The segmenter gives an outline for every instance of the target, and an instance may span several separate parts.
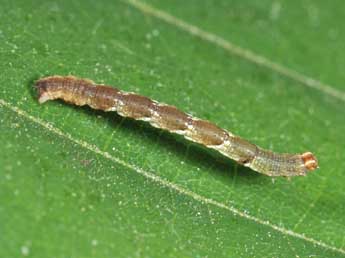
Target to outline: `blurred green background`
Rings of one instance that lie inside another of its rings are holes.
[[[0,0],[0,257],[340,257],[345,256],[344,155],[345,133],[344,106],[345,30],[343,24],[345,5],[344,1],[253,1],[145,0],[146,5],[136,1],[10,1]],[[69,74],[84,77],[171,104],[198,117],[209,120],[263,147],[280,152],[296,152],[313,151],[319,159],[320,169],[306,177],[293,178],[290,182],[283,178],[272,179],[240,166],[216,153],[173,135],[151,127],[145,123],[122,118],[115,113],[98,112],[86,107],[75,107],[58,101],[38,105],[33,82],[42,76]],[[296,71],[302,80],[280,74],[274,65]],[[320,81],[335,90],[332,94],[311,87]],[[242,48],[238,54],[218,43],[220,39],[223,43]],[[264,57],[265,63],[255,62],[244,51],[255,53],[255,58]],[[306,76],[316,81],[305,81]],[[273,65],[264,65],[268,59]]]

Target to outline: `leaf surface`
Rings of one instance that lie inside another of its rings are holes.
[[[344,102],[241,57],[143,11],[124,1],[60,1],[56,2],[2,1],[1,14],[2,25],[0,35],[1,71],[0,112],[0,143],[0,199],[1,243],[0,256],[65,257],[205,257],[282,257],[301,256],[338,257],[344,255],[344,176],[343,148],[345,141]],[[313,151],[319,159],[321,169],[304,177],[294,178],[290,181],[280,178],[273,180],[240,166],[216,153],[189,142],[179,137],[151,127],[145,123],[122,118],[115,113],[105,113],[72,106],[58,101],[39,106],[32,82],[42,76],[71,74],[139,93],[175,106],[198,117],[209,120],[263,147],[282,152],[296,152]],[[319,78],[341,90],[341,75],[334,70],[330,75],[319,58],[330,58],[326,51],[315,54],[316,49],[328,46],[326,39],[316,42],[307,37],[305,45],[310,45],[313,50],[305,55],[301,49],[292,46],[301,40],[294,34],[283,33],[286,25],[277,22],[271,30],[287,47],[278,47],[271,38],[262,37],[260,29],[248,25],[266,18],[268,3],[244,6],[239,1],[232,6],[225,4],[187,3],[151,1],[152,6],[241,46],[309,76],[325,75]],[[232,7],[250,17],[250,21],[226,15],[224,10]],[[294,5],[283,10],[288,22],[295,22]],[[332,6],[319,7],[321,14],[333,11]],[[303,34],[307,28],[296,26],[296,33]],[[284,50],[290,58],[285,63]],[[319,29],[326,33],[326,24]],[[309,64],[316,64],[303,70]]]

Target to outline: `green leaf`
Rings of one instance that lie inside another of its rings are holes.
[[[255,3],[239,1],[147,1],[148,6],[136,1],[37,1],[1,1],[0,51],[1,55],[0,133],[0,257],[248,257],[339,257],[345,254],[344,187],[343,150],[345,135],[343,88],[345,59],[342,47],[345,35],[339,23],[343,16],[343,5],[321,1],[297,1],[281,2],[259,1]],[[74,75],[139,93],[175,106],[198,117],[209,120],[263,147],[282,152],[314,151],[320,162],[320,169],[306,177],[293,178],[290,182],[283,178],[272,179],[238,165],[215,152],[191,143],[179,137],[151,127],[146,123],[122,118],[115,113],[105,113],[56,101],[38,105],[33,82],[43,75]],[[287,73],[276,68],[283,67]]]

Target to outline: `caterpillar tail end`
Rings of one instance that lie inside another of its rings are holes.
[[[311,152],[306,152],[301,155],[303,160],[304,166],[305,167],[307,171],[312,171],[317,169],[318,168],[319,168],[317,159],[316,158]]]

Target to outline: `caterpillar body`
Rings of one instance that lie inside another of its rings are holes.
[[[94,109],[106,111],[115,111],[121,116],[149,122],[152,126],[182,135],[187,139],[218,151],[227,157],[232,159],[241,164],[263,174],[270,176],[283,176],[287,177],[296,176],[304,176],[309,171],[315,170],[318,166],[317,160],[311,152],[307,152],[300,154],[281,154],[266,150],[207,121],[196,118],[177,109],[176,107],[158,102],[147,97],[132,93],[122,91],[116,88],[104,85],[99,85],[88,79],[84,79],[71,76],[50,76],[37,80],[36,85],[38,92],[38,99],[41,104],[49,100],[61,99],[66,102],[80,106],[87,105]]]

